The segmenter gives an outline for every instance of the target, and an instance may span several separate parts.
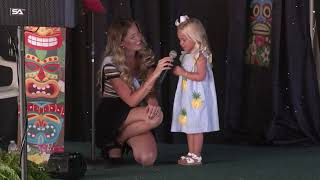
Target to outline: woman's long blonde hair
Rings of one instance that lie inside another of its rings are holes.
[[[177,30],[182,32],[185,34],[192,40],[196,43],[196,50],[197,48],[200,52],[204,52],[208,55],[209,59],[208,60],[211,64],[212,60],[212,53],[210,49],[210,48],[206,31],[202,23],[198,19],[194,18],[188,18],[188,19],[183,22],[182,22],[177,26]]]
[[[125,49],[121,47],[121,44],[128,32],[128,30],[132,25],[136,25],[140,31],[138,24],[134,20],[130,19],[120,19],[113,22],[110,26],[107,32],[107,45],[105,51],[105,56],[112,56],[112,61],[116,67],[120,72],[120,78],[124,80],[131,88],[132,86],[133,76],[133,72],[131,72],[127,64],[126,65]],[[136,58],[138,61],[138,78],[143,81],[147,76],[148,66],[147,62],[154,61],[154,55],[151,49],[148,46],[143,36],[142,39],[142,49],[136,52]]]

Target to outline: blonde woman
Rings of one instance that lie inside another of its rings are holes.
[[[163,70],[171,69],[172,66],[170,57],[163,58],[156,64],[152,50],[147,45],[136,22],[130,19],[119,19],[111,24],[107,33],[107,39],[106,56],[102,63],[99,75],[102,100],[96,111],[97,133],[97,145],[102,148],[103,157],[113,160],[120,160],[126,144],[132,148],[134,158],[140,164],[144,166],[152,165],[155,161],[157,156],[157,145],[151,130],[159,126],[163,118],[163,114],[155,96],[154,86],[157,79]]]

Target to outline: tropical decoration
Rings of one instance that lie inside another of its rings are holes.
[[[192,103],[191,101],[192,108],[197,109],[198,109],[202,106],[202,102],[200,93],[197,92],[193,92],[192,95]]]
[[[272,9],[272,0],[252,0],[250,4],[249,28],[248,34],[249,36],[249,45],[246,52],[246,63],[261,66],[268,67],[270,63],[270,57],[271,35]]]
[[[38,164],[46,164],[51,154],[55,152],[64,152],[64,145],[65,93],[65,49],[66,29],[59,27],[45,27],[25,26],[25,72],[26,82],[25,80],[27,103],[27,118],[28,122],[27,129],[28,159]]]
[[[187,88],[187,78],[183,77],[182,78],[182,82],[181,87],[182,85],[182,89],[184,92]]]
[[[186,124],[187,120],[187,113],[185,108],[182,108],[181,112],[180,113],[179,117],[178,121],[179,119],[179,124],[183,126],[184,125]]]
[[[106,13],[106,9],[105,8],[102,4],[100,0],[83,0],[83,6],[86,11],[91,11],[104,14]]]
[[[4,152],[0,153],[0,179],[7,180],[20,180],[21,171],[20,164],[20,157],[18,153],[9,153]],[[48,174],[44,171],[45,167],[43,166],[38,165],[31,161],[28,161],[27,164],[28,172],[27,170],[28,176],[28,180],[49,180],[51,179]]]

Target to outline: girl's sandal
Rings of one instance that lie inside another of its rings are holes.
[[[184,159],[188,158],[186,157],[191,157],[192,155],[192,153],[188,152],[189,153],[185,156],[181,156],[179,160],[177,161]]]
[[[188,155],[187,156],[183,156],[178,160],[178,164],[180,165],[189,166],[201,165],[202,163],[202,157],[200,156],[198,156],[192,153],[188,153]]]

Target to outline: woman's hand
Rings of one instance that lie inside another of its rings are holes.
[[[148,104],[146,108],[147,114],[149,119],[152,119],[160,114],[161,110],[161,107],[157,105]]]
[[[154,76],[159,77],[162,71],[166,70],[171,69],[173,65],[172,64],[172,58],[168,57],[166,57],[158,61],[157,67],[155,69],[153,73]]]

